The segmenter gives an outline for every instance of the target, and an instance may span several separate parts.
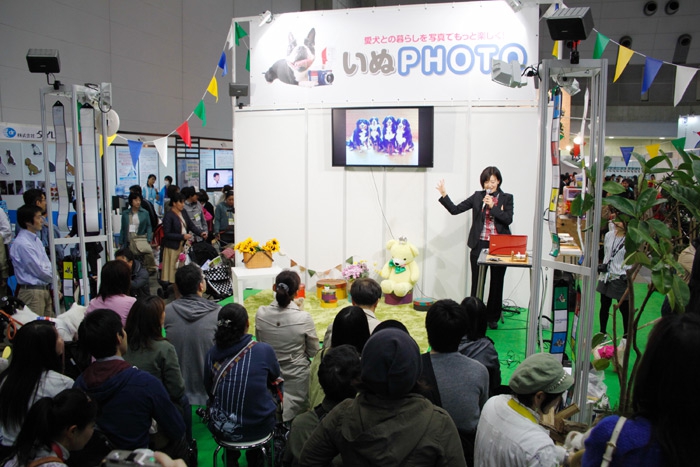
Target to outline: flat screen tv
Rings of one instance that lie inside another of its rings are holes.
[[[428,106],[416,107],[376,107],[354,108],[332,108],[332,166],[364,167],[368,166],[387,167],[433,167],[433,131],[434,109]]]
[[[233,186],[233,169],[206,169],[206,191],[220,191],[226,185]]]

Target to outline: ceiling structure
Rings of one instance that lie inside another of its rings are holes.
[[[673,105],[675,84],[676,64],[692,67],[700,67],[700,0],[566,0],[566,7],[590,7],[595,29],[588,38],[579,45],[580,58],[592,58],[597,31],[611,40],[602,57],[609,61],[609,78],[606,134],[610,136],[626,137],[675,137],[679,115],[692,115],[700,113],[700,73],[695,75],[677,107]],[[402,4],[444,3],[444,1],[416,0],[302,0],[302,9],[332,9],[391,6]],[[641,89],[645,57],[653,58],[664,62],[649,91],[642,96]],[[636,52],[618,80],[613,84],[618,48],[620,42]],[[544,18],[540,23],[540,59],[550,58],[553,45]],[[572,116],[583,112],[582,108],[584,92],[572,97]],[[546,0],[520,0],[524,3],[540,3],[540,13],[544,13],[549,6]]]

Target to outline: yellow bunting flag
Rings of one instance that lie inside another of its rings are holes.
[[[211,80],[207,88],[207,92],[208,92],[216,98],[216,102],[218,102],[218,85],[215,75]]]
[[[100,135],[99,145],[100,149],[100,156],[102,157],[104,152],[103,147],[103,137],[104,136]],[[115,135],[109,136],[107,138],[107,146],[109,147],[117,136],[117,134],[113,134]]]
[[[648,145],[647,144],[646,148],[651,159],[657,156],[659,152],[660,146],[660,144],[656,143],[658,144]]]
[[[613,82],[616,82],[619,77],[622,73],[628,64],[631,58],[635,51],[623,46],[619,46],[615,75]]]
[[[559,58],[559,41],[554,41],[554,43],[552,51],[552,56],[556,57],[554,58]]]

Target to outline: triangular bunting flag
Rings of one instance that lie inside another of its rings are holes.
[[[250,50],[247,51],[245,67],[246,71],[250,72]]]
[[[315,270],[307,269],[307,271],[310,277],[313,277],[316,273],[316,271]]]
[[[177,129],[177,132],[184,141],[187,146],[191,148],[191,138],[189,126],[188,121],[184,121]]]
[[[674,106],[677,106],[691,81],[695,74],[697,70],[696,68],[687,67],[681,66],[676,66],[676,72],[674,94]]]
[[[345,263],[349,264],[353,264],[354,258],[353,260],[353,256],[349,257],[345,260]]]
[[[342,265],[340,264],[336,266],[335,269],[342,272]]]
[[[244,37],[247,36],[247,32],[237,23],[235,23],[235,43],[237,46],[240,45],[239,40]]]
[[[641,92],[642,94],[646,93],[649,89],[655,78],[659,70],[663,63],[662,61],[648,57],[646,57],[643,76],[642,88]]]
[[[290,259],[290,267],[293,267],[297,265],[298,263],[294,260]]]
[[[236,40],[234,36],[235,26],[238,23],[232,23],[229,29],[229,30],[226,41],[225,47],[230,50],[233,46]]]
[[[164,166],[167,167],[167,152],[168,138],[164,137],[154,140],[153,142],[159,155],[159,157]]]
[[[634,53],[634,51],[626,47],[620,45],[619,47],[616,67],[615,76],[613,82],[616,82],[619,77],[622,73],[628,64],[631,58]]]
[[[660,144],[656,143],[658,144],[649,145],[645,146],[647,150],[650,157],[651,158],[653,158],[660,154],[659,153]]]
[[[205,105],[203,100],[200,100],[199,104],[196,107],[193,112],[194,114],[202,120],[202,126],[206,126],[206,110]]]
[[[107,146],[109,147],[116,138],[118,134],[113,134],[115,135],[109,136],[107,138]],[[103,155],[103,136],[101,135],[98,137],[100,138],[99,142],[100,152],[100,157],[104,156]]]
[[[551,54],[556,58],[560,57],[559,56],[559,41],[554,41],[553,49]]]
[[[207,88],[207,92],[208,92],[216,98],[216,102],[218,102],[218,85],[215,75],[211,80]]]
[[[594,48],[593,59],[600,59],[602,55],[610,40],[609,38],[599,32],[596,38],[595,48]]]
[[[221,55],[220,59],[218,63],[218,67],[222,69],[222,77],[226,76],[228,72],[227,65],[226,57],[226,53],[224,50]]]
[[[679,152],[684,151],[685,144],[686,142],[686,137],[682,137],[677,139],[671,141],[671,142],[675,149]]]
[[[626,166],[629,164],[630,158],[632,153],[634,149],[634,147],[620,147],[621,152]]]
[[[299,266],[299,268],[300,272],[305,273],[307,270],[308,269],[303,266]]]
[[[133,166],[136,167],[143,144],[142,142],[138,141],[127,140],[129,148]]]

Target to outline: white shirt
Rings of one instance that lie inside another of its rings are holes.
[[[556,446],[549,436],[547,430],[538,424],[539,418],[537,413],[520,404],[511,395],[498,395],[489,399],[483,407],[477,430],[475,446],[475,467],[555,467],[562,464],[566,456],[566,450],[562,447]],[[513,405],[517,405],[519,411],[514,410]],[[509,405],[510,400],[514,401]]]
[[[9,245],[13,238],[11,227],[8,216],[3,209],[0,209],[0,236],[2,236],[5,245]]]

